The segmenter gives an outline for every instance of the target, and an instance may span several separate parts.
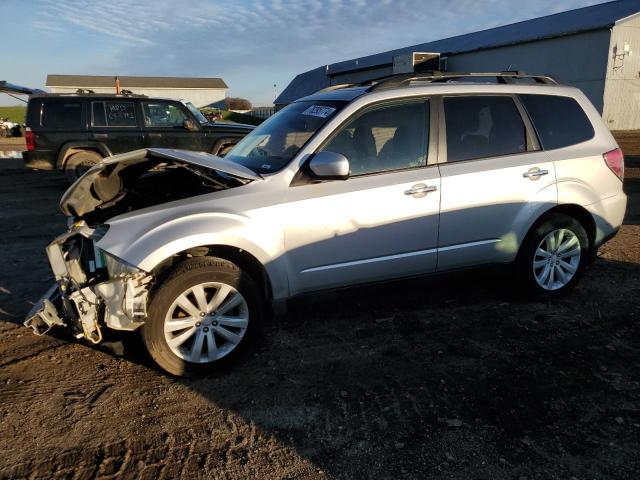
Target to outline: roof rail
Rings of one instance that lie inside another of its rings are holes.
[[[384,89],[396,88],[408,84],[413,81],[434,82],[442,82],[453,81],[470,77],[480,77],[495,78],[499,83],[508,84],[512,84],[522,79],[533,79],[537,84],[556,85],[560,83],[549,75],[530,75],[520,71],[484,72],[452,72],[430,71],[430,72],[395,75],[380,78],[363,83],[362,86],[370,85],[368,92]]]
[[[86,89],[79,89],[74,92],[69,92],[53,93],[45,92],[37,94],[33,94],[43,97],[70,97],[77,96],[91,97],[128,98],[148,98],[148,95],[133,93],[128,90],[122,90],[119,94],[111,93],[97,93],[92,90]]]
[[[329,86],[319,90],[315,93],[321,93],[330,92],[332,91],[355,86],[360,86],[363,84],[357,83],[347,83],[343,84],[338,84]]]

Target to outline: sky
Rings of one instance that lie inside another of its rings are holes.
[[[255,105],[269,105],[295,75],[318,66],[392,49],[498,26],[602,2],[595,0],[308,0],[20,0],[0,0],[0,35],[3,47],[0,57],[0,80],[31,87],[43,88],[48,74],[184,76],[222,77],[229,86],[228,95],[247,98]],[[17,104],[9,96],[0,93],[0,105]]]

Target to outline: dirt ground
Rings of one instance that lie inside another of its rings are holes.
[[[66,186],[61,174],[27,172],[16,159],[0,161],[0,407],[0,478],[162,478],[397,479],[408,478],[489,479],[638,479],[640,473],[640,170],[628,168],[625,189],[630,195],[630,209],[620,234],[605,246],[577,289],[563,300],[546,303],[516,301],[507,291],[508,279],[495,272],[482,271],[344,291],[295,301],[285,319],[268,324],[256,353],[233,367],[199,380],[177,380],[158,371],[143,352],[135,334],[98,349],[60,335],[36,337],[20,325],[24,315],[52,281],[43,248],[66,224],[56,205]]]

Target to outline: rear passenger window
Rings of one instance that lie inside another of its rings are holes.
[[[135,111],[135,106],[133,102],[104,101],[106,102],[92,102],[92,125],[98,127],[137,127]]]
[[[519,112],[512,98],[505,96],[471,96],[469,97],[449,97],[444,99],[444,105],[447,140],[447,161],[451,162],[521,153],[526,151],[526,129]]]
[[[575,99],[568,97],[545,95],[521,95],[520,97],[533,123],[542,146],[545,150],[561,148],[583,142],[594,137],[594,130],[587,116]]]
[[[82,127],[82,102],[58,101],[43,102],[42,110],[41,125],[48,128],[60,130],[65,129],[76,129]]]

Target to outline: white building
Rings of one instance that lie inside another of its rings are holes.
[[[228,87],[222,78],[167,77],[118,76],[120,89],[129,90],[136,94],[146,95],[150,97],[157,97],[188,100],[200,108],[225,99]],[[73,93],[80,89],[91,90],[96,93],[116,93],[116,76],[65,75],[51,74],[47,76],[46,87],[53,93]]]

